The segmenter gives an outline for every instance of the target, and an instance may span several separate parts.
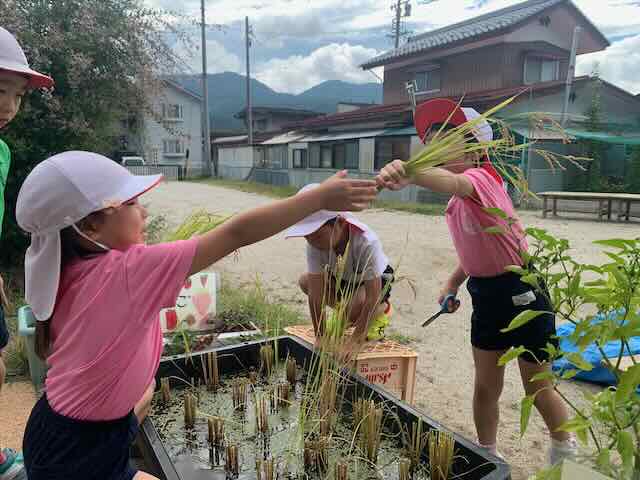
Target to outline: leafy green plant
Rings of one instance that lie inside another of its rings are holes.
[[[550,380],[554,388],[572,410],[572,418],[559,428],[565,431],[575,433],[581,444],[591,452],[585,455],[585,461],[604,474],[616,479],[640,479],[640,397],[637,392],[640,385],[640,365],[630,349],[629,342],[632,337],[640,335],[640,239],[612,239],[595,242],[604,249],[609,261],[598,265],[582,263],[572,257],[569,241],[557,237],[542,229],[530,228],[525,231],[531,240],[529,252],[522,252],[525,267],[511,266],[509,270],[521,275],[522,281],[530,285],[540,294],[546,296],[559,319],[575,324],[575,330],[569,338],[578,348],[578,352],[569,352],[548,343],[546,349],[551,361],[564,358],[576,367],[562,373],[545,372],[534,377],[531,381]],[[580,370],[589,371],[594,367],[580,355],[592,343],[600,351],[604,364],[616,380],[616,386],[607,388],[596,394],[585,393],[583,402],[578,405],[561,392],[561,382],[575,377]],[[538,391],[524,398],[521,404],[521,434],[525,432]],[[514,330],[545,312],[528,310],[516,317],[505,331]],[[514,360],[527,350],[523,346],[509,350],[499,361],[503,365]],[[611,342],[617,342],[619,349],[616,357],[608,359],[604,347]],[[559,478],[560,468],[540,473],[540,478]],[[496,216],[501,217],[511,226],[516,222],[495,211]],[[622,366],[625,356],[630,360],[631,366],[625,370]],[[492,233],[500,234],[501,226]]]

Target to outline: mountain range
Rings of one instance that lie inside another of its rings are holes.
[[[382,102],[382,85],[377,83],[356,84],[335,80],[325,81],[297,95],[277,92],[258,80],[252,78],[252,106],[257,107],[280,107],[297,108],[325,113],[335,113],[338,102],[370,103],[374,104]],[[233,117],[246,106],[246,77],[232,72],[223,73],[208,75],[209,108],[212,130],[239,130],[244,129],[244,122]],[[191,91],[201,94],[201,77],[197,75],[179,75],[172,78]]]

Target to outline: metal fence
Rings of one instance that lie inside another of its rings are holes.
[[[129,166],[125,167],[133,174],[138,175],[151,175],[162,174],[166,180],[184,180],[184,168],[180,165],[145,165],[143,166]]]

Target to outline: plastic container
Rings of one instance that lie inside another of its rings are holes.
[[[396,342],[389,340],[376,341],[367,342],[356,358],[355,365],[355,372],[370,383],[377,385],[409,404],[413,405],[414,399],[418,353]],[[284,328],[287,333],[313,345],[315,341],[313,327],[308,325],[301,325]]]
[[[29,371],[32,383],[38,392],[43,388],[46,372],[46,364],[37,355],[35,351],[35,324],[36,320],[33,314],[30,306],[23,306],[18,311],[18,333],[24,340],[28,357]]]

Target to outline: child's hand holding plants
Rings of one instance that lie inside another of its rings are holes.
[[[411,184],[411,179],[407,174],[405,164],[402,160],[394,160],[383,168],[376,177],[376,181],[379,186],[394,191],[400,190]]]
[[[321,194],[322,208],[333,211],[360,211],[366,209],[372,201],[374,201],[377,193],[376,184],[373,180],[351,179],[346,178],[348,171],[344,170],[337,173],[332,177],[323,182],[317,189],[317,193]]]

